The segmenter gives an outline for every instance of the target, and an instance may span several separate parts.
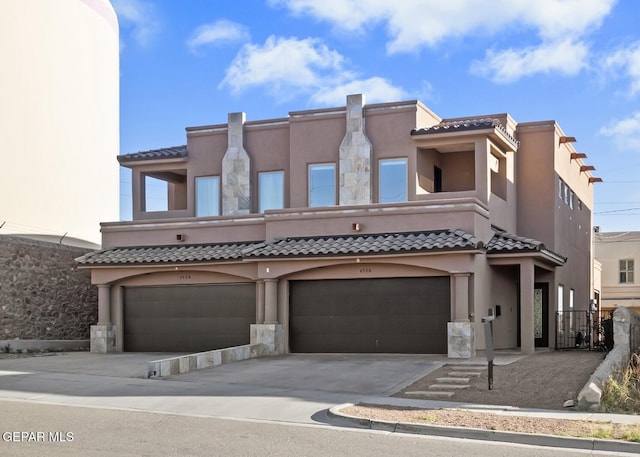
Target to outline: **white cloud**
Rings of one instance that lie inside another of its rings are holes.
[[[630,92],[632,96],[640,93],[640,40],[607,56],[603,59],[602,64],[603,68],[610,73],[620,76],[620,70],[622,71],[622,75],[630,79]]]
[[[280,99],[285,99],[300,95],[306,95],[316,104],[330,105],[338,103],[343,105],[345,94],[364,92],[369,100],[396,100],[403,97],[405,93],[403,89],[392,85],[389,81],[379,77],[361,78],[356,71],[350,69],[341,54],[328,48],[320,39],[311,38],[301,39],[270,36],[263,45],[251,44],[244,45],[227,70],[224,78],[219,87],[229,87],[235,94],[250,88],[263,87],[271,94]]]
[[[519,49],[495,50],[487,54],[484,62],[502,71],[501,81],[512,81],[530,73],[557,71],[563,74],[575,74],[587,65],[588,49],[583,39],[589,33],[597,29],[618,0],[455,0],[451,1],[431,0],[270,0],[271,6],[284,7],[296,15],[304,15],[330,23],[335,27],[344,31],[360,33],[378,23],[385,24],[388,36],[387,49],[388,53],[414,52],[424,47],[437,47],[448,40],[481,36],[515,36],[533,32],[539,39],[540,45]],[[555,60],[546,65],[540,59],[548,58],[561,60],[570,57],[569,61],[573,66],[573,71]],[[572,58],[567,52],[579,52]],[[532,62],[535,67],[527,67]]]
[[[401,88],[395,86],[386,79],[379,77],[372,77],[367,79],[354,80],[344,83],[321,88],[311,96],[311,100],[314,105],[335,106],[339,106],[344,104],[346,95],[360,93],[365,94],[366,103],[385,102],[401,100],[407,97],[407,93]]]
[[[160,24],[155,14],[153,4],[142,0],[111,0],[113,6],[117,13],[121,29],[131,29],[131,34],[136,43],[141,46],[148,46],[160,29]]]
[[[609,126],[603,127],[600,131],[600,133],[606,136],[612,137],[614,142],[618,148],[623,151],[640,152],[640,112],[636,112],[631,116],[625,119],[612,121]]]
[[[390,52],[401,52],[412,51],[424,46],[434,46],[448,38],[480,33],[503,34],[505,29],[520,30],[524,28],[535,31],[545,40],[555,40],[568,35],[581,35],[598,27],[611,10],[617,0],[457,0],[453,1],[431,0],[397,0],[392,2],[387,0],[269,0],[272,6],[287,7],[293,14],[310,16],[318,20],[326,21],[343,30],[356,31],[379,22],[385,21],[390,39],[388,46]]]
[[[588,46],[582,42],[576,42],[568,39],[562,41],[543,44],[537,47],[530,47],[522,49],[511,49],[499,51],[488,51],[484,60],[480,61],[474,61],[471,66],[471,72],[486,77],[497,83],[510,83],[530,74],[555,72],[570,76],[579,73],[586,65],[588,54]]]
[[[227,20],[222,19],[210,24],[204,24],[195,29],[192,35],[186,43],[192,52],[197,51],[200,47],[208,45],[215,45],[227,43],[240,42],[248,41],[250,38],[250,33],[246,26]]]

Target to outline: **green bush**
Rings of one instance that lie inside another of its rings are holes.
[[[631,358],[628,366],[617,374],[603,385],[603,392],[601,402],[601,409],[606,412],[618,412],[636,414],[640,414],[640,355],[634,354]]]

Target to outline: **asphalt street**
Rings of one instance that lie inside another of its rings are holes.
[[[616,455],[609,453],[600,453],[432,437],[343,428],[334,426],[279,423],[263,421],[233,420],[89,407],[60,406],[22,401],[0,400],[0,428],[3,432],[0,450],[1,456],[80,456],[84,457],[103,456],[209,456],[248,457],[256,456],[321,457],[344,455],[352,457],[391,456],[463,456],[492,457],[505,456],[534,457],[603,455]],[[17,435],[19,440],[11,441]]]

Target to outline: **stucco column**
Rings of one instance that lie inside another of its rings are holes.
[[[521,354],[533,354],[535,350],[534,317],[534,298],[535,268],[532,260],[528,259],[521,262],[520,267],[520,311],[521,343]]]
[[[113,286],[111,291],[112,303],[112,316],[111,316],[114,327],[115,337],[115,352],[123,352],[123,311],[123,286]]]
[[[490,153],[490,144],[488,139],[484,138],[475,141],[475,180],[476,194],[480,196],[483,202],[488,202],[491,188],[491,175],[488,169],[488,156]]]
[[[98,325],[111,325],[111,296],[110,298],[111,291],[111,287],[108,285],[98,285]]]
[[[463,273],[461,274],[452,274],[454,303],[453,310],[453,321],[458,322],[469,322],[469,281],[470,273]]]
[[[265,284],[263,280],[258,280],[256,283],[256,324],[263,324],[265,321]]]
[[[278,323],[278,279],[265,279],[264,284],[265,294],[265,324],[274,324]]]

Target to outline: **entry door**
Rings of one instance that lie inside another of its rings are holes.
[[[534,327],[535,347],[549,347],[549,308],[548,304],[549,298],[549,288],[548,283],[534,283],[534,298],[533,302],[534,306]],[[517,331],[517,344],[521,347],[521,324],[520,317],[521,313],[520,292],[520,286],[518,286],[517,298],[518,304]]]
[[[534,287],[534,327],[535,347],[548,347],[549,312],[548,305],[548,283],[536,283]]]

